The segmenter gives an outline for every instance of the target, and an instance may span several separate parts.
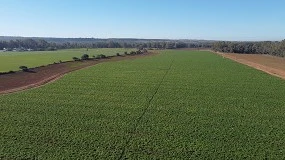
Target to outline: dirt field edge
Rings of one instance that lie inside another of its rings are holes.
[[[91,61],[93,60],[82,62],[87,64],[85,64],[81,66],[75,67],[76,68],[67,67],[67,65],[73,63],[77,63],[75,62],[71,62],[59,64],[52,64],[42,67],[37,67],[33,69],[37,71],[35,73],[15,72],[17,73],[6,74],[0,75],[0,95],[12,94],[12,93],[24,91],[29,89],[38,88],[44,85],[54,82],[69,73],[75,71],[88,68],[98,64],[100,63],[109,62],[115,62],[125,60],[130,60],[140,58],[157,55],[160,52],[150,52],[144,54],[123,56],[111,57],[107,59],[102,59],[94,61]],[[60,68],[55,65],[59,65],[64,69],[58,70],[54,69],[56,68]]]

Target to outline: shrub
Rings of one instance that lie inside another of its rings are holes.
[[[29,70],[27,66],[20,66],[19,68],[23,71],[25,72]]]
[[[116,56],[121,56],[120,53],[116,53]]]
[[[101,54],[101,58],[107,58],[107,56],[103,54]]]
[[[76,57],[71,58],[75,61],[79,61],[80,59]]]
[[[139,50],[135,52],[137,53],[135,54],[142,54],[141,50]]]
[[[128,55],[128,52],[124,52],[125,55]]]
[[[99,54],[99,56],[98,54],[96,58],[98,59],[102,59],[107,57],[107,56],[103,54]]]
[[[7,73],[14,73],[16,72],[11,70]]]
[[[82,60],[88,60],[89,59],[89,55],[87,54],[83,54],[81,57]]]

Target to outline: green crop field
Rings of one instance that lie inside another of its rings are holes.
[[[84,53],[88,54],[91,58],[91,56],[95,55],[103,54],[107,56],[116,55],[116,53],[118,53],[122,54],[126,51],[129,52],[134,50],[135,49],[115,48],[117,49],[109,48],[101,48],[97,49],[88,49],[88,51],[85,49],[69,49],[53,51],[43,51],[21,52],[0,52],[0,72],[6,72],[11,70],[15,71],[19,70],[19,66],[37,67],[38,66],[50,64],[61,61],[68,61],[72,60],[72,57],[76,57],[80,58]]]
[[[117,62],[102,63],[90,68],[73,72],[55,82],[39,88],[17,93],[0,96],[0,159],[141,159],[285,159],[285,81],[211,53],[199,51],[174,51],[164,51],[156,56],[133,60],[128,60]]]

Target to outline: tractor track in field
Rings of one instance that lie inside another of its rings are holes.
[[[132,132],[133,133],[137,130],[140,123],[143,118],[147,112],[149,108],[151,103],[153,100],[155,96],[158,92],[162,84],[172,67],[174,63],[174,59],[173,58],[169,67],[168,67],[165,73],[159,83],[156,89],[155,90],[155,91],[147,102],[142,113],[138,118],[135,123],[132,130],[130,131],[131,135],[127,138],[126,144],[124,146],[124,148],[123,148],[119,158],[117,159],[120,160],[124,159],[123,157],[125,154],[126,149],[133,137],[133,136]]]
[[[87,68],[96,65],[100,63],[109,62],[114,62],[124,60],[130,60],[144,57],[151,56],[158,54],[160,52],[150,52],[143,54],[139,55],[117,56],[112,57],[104,59],[91,60],[81,61],[71,61],[43,66],[39,67],[32,68],[27,72],[18,71],[14,73],[2,74],[0,76],[0,95],[13,93],[23,91],[28,89],[37,88],[49,83],[53,82],[61,78],[68,73],[78,70]]]

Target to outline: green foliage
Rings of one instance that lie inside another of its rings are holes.
[[[11,70],[7,73],[14,73],[16,72]]]
[[[98,59],[102,59],[107,58],[107,56],[103,54],[99,54],[99,56],[98,54],[96,58]]]
[[[19,69],[21,69],[21,70],[26,72],[27,71],[29,70],[27,66],[20,66]]]
[[[58,60],[67,61],[71,60],[71,57],[76,57],[80,58],[82,56],[82,52],[86,52],[86,48],[81,48],[83,49],[69,49],[53,51],[42,51],[20,52],[1,52],[0,55],[0,72],[6,72],[10,70],[19,70],[19,64],[23,64],[27,65],[32,68],[37,66],[46,65],[50,64],[54,62],[58,62]],[[89,49],[88,54],[90,55],[94,55],[103,54],[107,56],[112,56],[117,54],[115,53],[123,53],[126,51],[131,51],[136,49],[115,48],[117,49],[104,48],[100,48],[98,49]]]
[[[77,57],[73,57],[71,58],[75,61],[79,61],[81,60]]]
[[[81,57],[82,60],[88,60],[89,59],[89,55],[87,54],[83,54]]]
[[[221,52],[232,53],[236,53],[255,54],[267,54],[275,56],[280,56],[284,57],[285,55],[285,40],[279,42],[263,41],[265,42],[224,42],[226,41],[215,42],[212,47],[213,50]]]
[[[131,55],[136,55],[145,53],[141,50],[136,50],[138,51],[132,51],[128,54]]]
[[[56,51],[57,49],[53,47],[49,47],[44,50],[48,51]]]
[[[105,63],[86,69],[70,73],[57,81],[39,88],[13,94],[0,96],[0,122],[1,126],[0,135],[0,158],[5,159],[121,159],[159,159],[219,159],[284,159],[285,133],[284,121],[285,117],[285,84],[283,80],[208,52],[184,51],[166,51],[159,55],[135,60]]]
[[[9,37],[1,36],[0,39],[0,49],[4,48],[8,51],[16,50],[23,51],[33,50],[42,51],[47,51],[47,50],[51,51],[59,49],[85,48],[86,48],[86,51],[89,51],[89,48],[136,48],[140,50],[144,48],[168,49],[181,48],[198,48],[202,47],[206,48],[210,48],[213,42],[214,41],[196,40],[185,40],[153,39],[123,39],[125,38],[113,40],[107,39],[82,38],[71,38],[73,39],[67,38],[34,38],[30,39],[30,38]]]

